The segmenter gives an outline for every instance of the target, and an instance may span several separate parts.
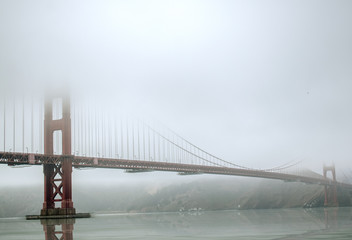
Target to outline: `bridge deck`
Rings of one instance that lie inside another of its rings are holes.
[[[104,168],[129,169],[139,171],[162,171],[179,172],[187,174],[207,174],[230,175],[250,177],[273,179],[294,182],[299,182],[311,184],[328,185],[335,185],[346,188],[352,189],[352,184],[348,184],[334,181],[323,177],[313,177],[297,175],[285,173],[246,169],[212,166],[208,166],[189,164],[175,163],[148,161],[102,158],[84,157],[69,155],[55,155],[33,154],[20,153],[0,152],[0,164],[7,164],[11,166],[20,165],[33,165],[54,164],[58,164],[64,159],[68,158],[72,160],[72,165],[77,168]]]

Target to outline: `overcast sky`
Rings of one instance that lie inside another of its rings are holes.
[[[270,168],[292,160],[303,160],[303,164],[321,171],[323,163],[331,163],[351,169],[352,141],[352,1],[324,0],[266,1],[261,0],[231,1],[190,1],[131,1],[32,1],[0,0],[0,85],[3,90],[18,86],[36,86],[68,84],[74,92],[95,96],[139,115],[147,114],[166,125],[194,144],[219,157],[238,164],[258,168]],[[0,182],[26,174],[33,181],[42,181],[41,168],[13,169],[7,166],[0,166]],[[74,178],[113,176],[108,170],[94,170],[87,173],[74,173]]]

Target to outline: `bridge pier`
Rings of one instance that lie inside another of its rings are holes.
[[[43,208],[41,211],[41,216],[70,215],[75,215],[76,213],[74,206],[73,208],[72,193],[72,166],[71,143],[71,128],[70,105],[69,97],[62,98],[62,118],[53,120],[53,102],[54,98],[48,96],[45,102],[44,136],[44,154],[53,155],[54,153],[53,145],[54,141],[54,131],[62,131],[62,149],[63,161],[55,162],[52,164],[46,164],[43,166],[44,180],[44,199]],[[55,206],[56,203],[62,204],[59,208]]]
[[[327,178],[327,173],[330,172],[331,172],[332,176],[331,185],[326,185],[324,186],[325,194],[324,206],[327,207],[338,207],[337,191],[336,180],[336,174],[335,167],[334,165],[330,166],[325,166],[325,164],[323,168],[323,172],[324,178],[328,179]]]

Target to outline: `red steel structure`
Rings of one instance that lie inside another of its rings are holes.
[[[155,171],[164,171],[177,172],[184,175],[191,174],[213,174],[242,176],[264,178],[282,180],[290,182],[301,182],[311,184],[318,184],[325,187],[325,206],[338,206],[337,195],[337,187],[348,189],[352,189],[352,184],[337,182],[336,177],[335,166],[329,167],[324,166],[324,172],[323,176],[319,175],[311,176],[305,176],[297,174],[277,172],[274,170],[259,170],[236,167],[229,167],[217,165],[209,166],[211,165],[196,164],[190,161],[184,163],[178,162],[166,162],[153,160],[140,160],[125,158],[117,156],[114,158],[79,156],[72,155],[71,142],[71,115],[70,99],[66,96],[62,98],[62,117],[59,119],[53,119],[53,105],[54,97],[47,97],[45,104],[44,135],[44,154],[34,153],[5,152],[0,152],[0,164],[7,164],[11,166],[20,165],[43,165],[44,179],[44,201],[41,215],[45,217],[60,215],[72,216],[76,214],[72,199],[72,167],[81,168],[105,168],[124,169],[132,172]],[[62,132],[62,154],[58,155],[54,154],[54,134],[57,130]],[[332,172],[332,179],[327,178],[327,172]]]
[[[324,206],[327,206],[338,207],[337,189],[337,185],[335,184],[332,184],[328,185],[324,185],[325,191],[325,197]],[[332,182],[336,182],[336,174],[335,167],[334,165],[330,166],[325,166],[324,164],[323,170],[323,174],[325,179],[329,179],[327,177],[328,172],[331,172],[332,176]]]
[[[45,104],[44,136],[44,154],[49,155],[53,155],[54,153],[53,145],[54,141],[54,131],[62,131],[62,160],[58,162],[46,164],[43,165],[44,179],[44,199],[43,208],[41,211],[41,216],[54,215],[74,215],[75,211],[72,200],[72,167],[71,144],[71,129],[70,106],[70,101],[68,97],[62,98],[62,118],[53,120],[53,97],[47,97]],[[57,208],[55,206],[55,202],[61,203],[61,207]]]

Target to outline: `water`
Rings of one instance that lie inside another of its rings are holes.
[[[178,213],[127,214],[96,214],[93,218],[87,219],[52,221],[28,221],[24,219],[14,218],[0,219],[0,239],[12,240],[17,239],[56,239],[52,234],[56,233],[57,240],[61,238],[63,230],[66,239],[127,239],[131,240],[136,239],[150,240],[161,239],[236,239],[241,240],[258,239],[262,240],[273,239],[291,240],[296,239],[352,239],[352,208],[333,208],[329,209],[291,209],[224,211],[206,212]],[[45,232],[49,236],[45,238]]]

